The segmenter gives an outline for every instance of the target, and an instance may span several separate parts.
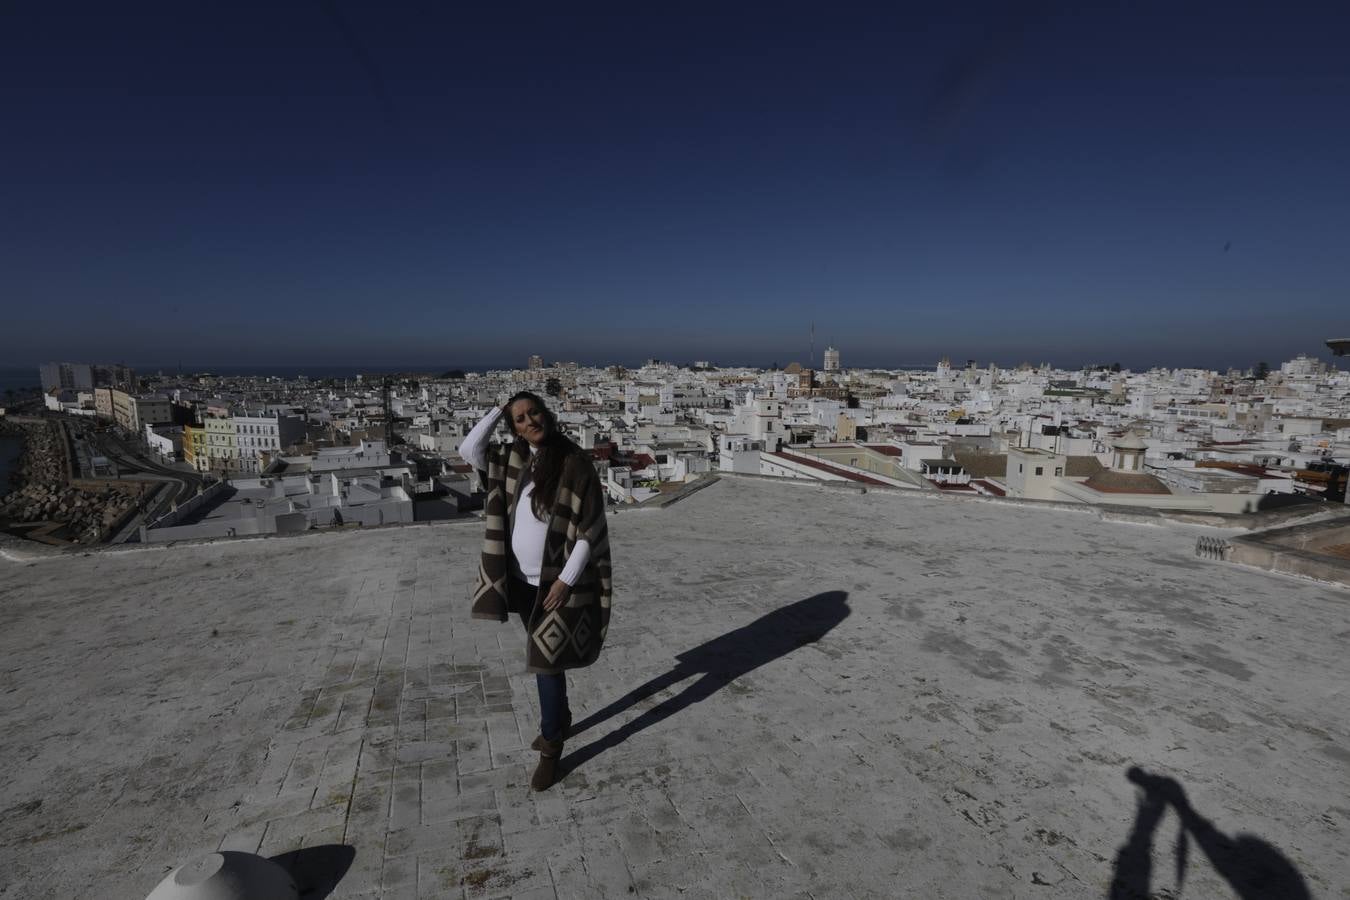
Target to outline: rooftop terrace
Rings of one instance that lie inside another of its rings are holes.
[[[527,789],[537,715],[519,627],[470,620],[467,600],[481,534],[473,522],[62,555],[0,560],[0,897],[142,898],[170,868],[216,847],[276,854],[346,844],[355,855],[327,873],[334,897],[1140,897],[1184,883],[1184,897],[1350,897],[1350,729],[1346,717],[1347,590],[1195,558],[1195,536],[1225,533],[1188,525],[1105,522],[1090,510],[1043,509],[906,492],[848,493],[806,483],[727,478],[662,510],[626,510],[611,518],[616,573],[615,620],[599,664],[571,676],[572,703],[583,731],[568,742],[565,780],[542,795]]]

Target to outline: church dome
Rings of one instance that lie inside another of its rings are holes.
[[[1113,448],[1117,449],[1143,451],[1148,447],[1134,430],[1128,430],[1119,438],[1112,443]]]

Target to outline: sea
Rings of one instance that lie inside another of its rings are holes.
[[[524,367],[520,364],[504,364],[485,366],[446,365],[358,366],[327,365],[323,366],[267,365],[240,365],[218,366],[182,365],[181,370],[185,376],[204,373],[227,377],[268,376],[294,380],[302,376],[311,379],[350,379],[360,374],[365,376],[410,373],[437,375],[456,369],[467,372],[482,372]],[[5,389],[22,390],[40,388],[40,374],[37,366],[25,367],[0,366],[0,407],[4,404]],[[171,377],[181,371],[177,363],[170,365],[135,365],[131,366],[140,376],[153,376],[161,373]]]
[[[0,405],[4,404],[4,393],[6,389],[19,390],[40,388],[40,377],[38,367],[6,367],[0,366]]]

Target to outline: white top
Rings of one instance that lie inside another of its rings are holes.
[[[531,502],[534,485],[532,480],[526,482],[521,491],[512,528],[512,553],[509,562],[512,574],[534,586],[539,586],[548,523],[534,515]],[[486,450],[493,429],[502,413],[501,407],[495,407],[472,429],[459,446],[459,454],[478,470],[486,469]],[[589,542],[582,537],[576,541],[559,578],[569,585],[574,585],[584,570],[589,558]],[[531,455],[538,451],[531,445]]]

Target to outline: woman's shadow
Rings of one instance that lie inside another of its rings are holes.
[[[816,642],[848,616],[847,591],[829,591],[812,596],[775,610],[746,625],[677,655],[677,663],[671,670],[650,680],[604,708],[575,723],[569,734],[574,736],[598,725],[665,689],[694,676],[702,676],[678,694],[663,701],[622,726],[564,757],[561,767],[564,773],[582,765],[603,751],[618,745],[633,735],[708,697],[732,681],[799,648]]]
[[[1131,834],[1117,854],[1113,880],[1107,900],[1145,900],[1152,897],[1152,849],[1154,833],[1168,806],[1175,811],[1182,827],[1174,855],[1176,881],[1179,886],[1184,880],[1188,859],[1189,839],[1193,838],[1211,864],[1241,900],[1310,900],[1311,895],[1298,869],[1272,845],[1248,833],[1230,837],[1219,830],[1192,807],[1180,783],[1169,777],[1150,774],[1136,766],[1126,772],[1127,779],[1143,789]]]

